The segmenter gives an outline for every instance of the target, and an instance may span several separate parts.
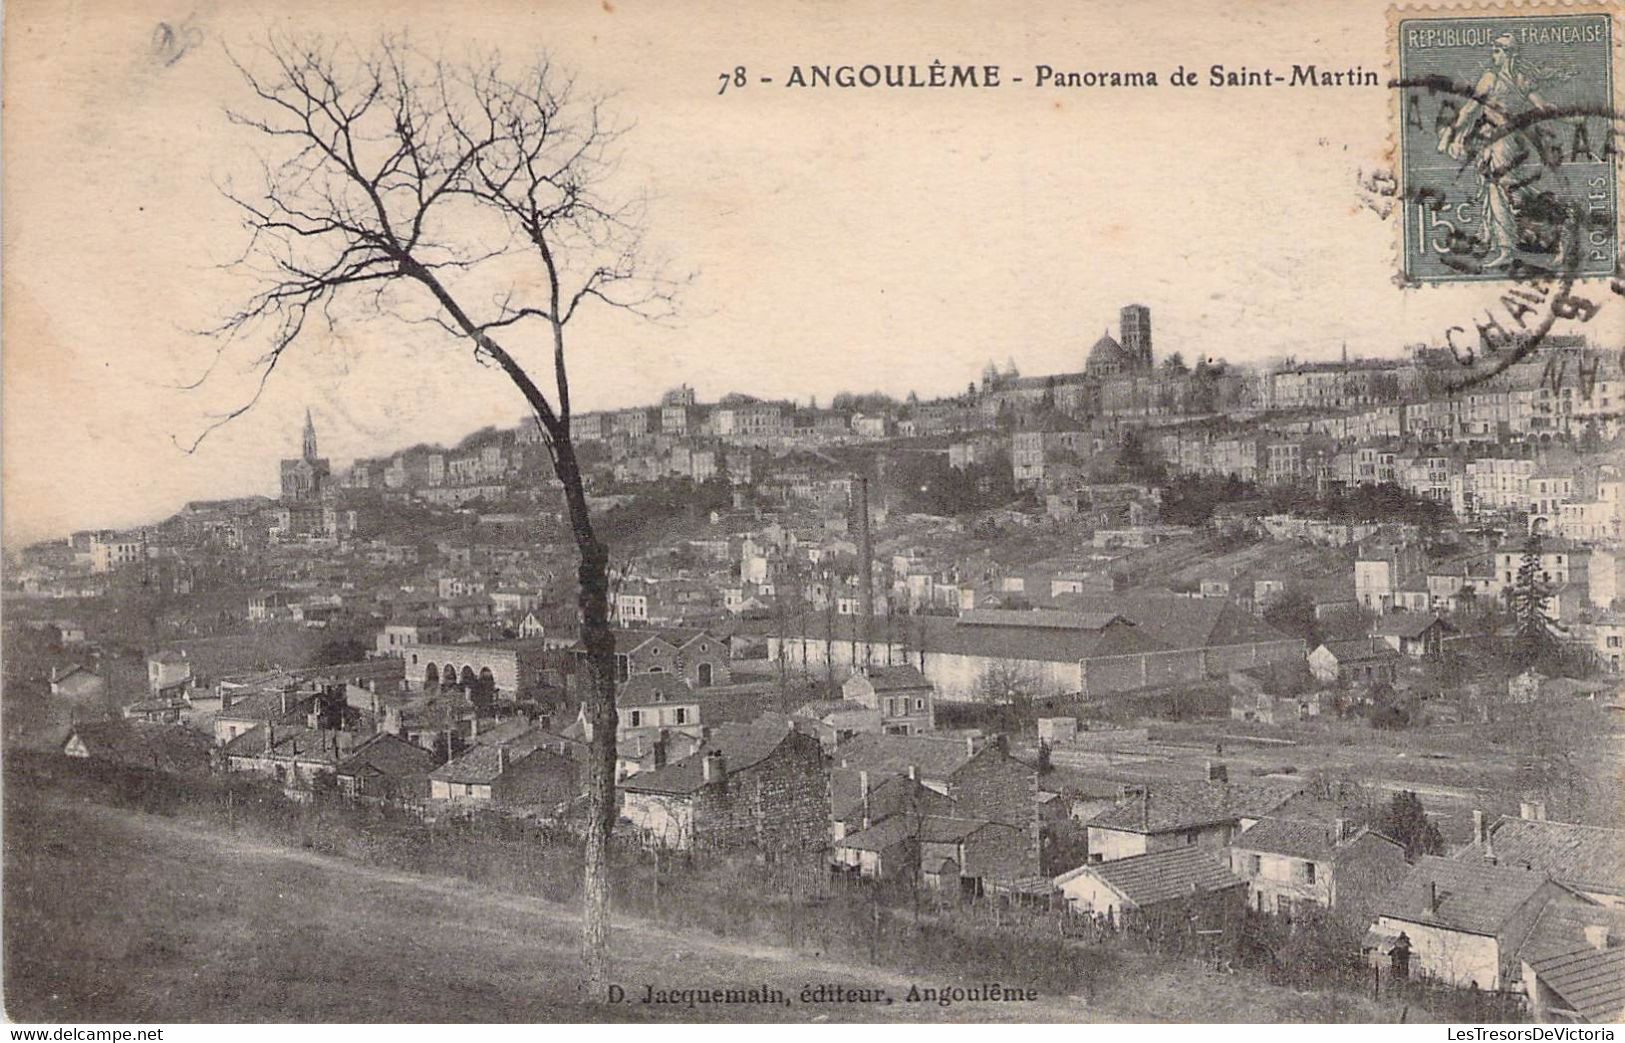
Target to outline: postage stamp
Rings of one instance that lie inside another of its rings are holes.
[[[1542,10],[1398,12],[1392,20],[1395,47],[1403,275],[1417,283],[1521,279],[1543,276],[1608,277],[1617,273],[1619,244],[1614,18],[1608,11]]]

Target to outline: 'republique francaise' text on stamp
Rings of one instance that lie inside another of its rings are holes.
[[[1406,279],[1422,283],[1528,278],[1549,275],[1576,278],[1612,276],[1618,266],[1617,117],[1615,106],[1613,17],[1601,12],[1502,10],[1495,12],[1400,12],[1392,21],[1397,68],[1399,165],[1403,203],[1402,262]]]

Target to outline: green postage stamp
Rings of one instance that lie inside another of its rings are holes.
[[[1551,277],[1569,279],[1614,276],[1618,270],[1619,244],[1615,19],[1608,11],[1567,7],[1397,11],[1391,19],[1395,44],[1400,187],[1403,202],[1402,261],[1404,277],[1418,283]]]

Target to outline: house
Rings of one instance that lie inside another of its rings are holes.
[[[187,705],[186,700],[165,698],[139,701],[122,707],[122,714],[126,718],[154,723],[178,724]]]
[[[817,737],[827,753],[832,752],[842,744],[859,734],[883,734],[882,717],[880,711],[846,699],[834,700],[816,700],[802,705],[793,712],[792,721],[798,729]]]
[[[631,676],[619,685],[616,695],[616,708],[619,714],[617,741],[623,741],[635,734],[658,735],[666,731],[679,731],[696,736],[701,733],[701,703],[688,682],[676,673],[640,673]]]
[[[1415,658],[1441,655],[1445,634],[1456,632],[1456,628],[1438,615],[1407,613],[1395,613],[1379,617],[1371,626],[1370,637],[1378,639],[1397,652]]]
[[[1318,907],[1348,914],[1351,919],[1368,921],[1373,902],[1397,884],[1409,870],[1401,844],[1366,827],[1352,828],[1349,820],[1338,818],[1328,822],[1269,817],[1259,821],[1235,837],[1228,854],[1232,871],[1247,883],[1247,903],[1254,909],[1290,917],[1302,907]]]
[[[1586,946],[1575,951],[1531,958],[1522,962],[1522,976],[1534,1020],[1538,1022],[1569,1021],[1588,1023],[1616,1023],[1625,1020],[1625,948],[1613,943],[1605,928],[1601,933],[1594,932]]]
[[[1316,679],[1324,683],[1336,683],[1369,685],[1382,682],[1393,683],[1397,676],[1398,665],[1401,661],[1400,654],[1382,638],[1356,639],[1329,641],[1316,648],[1308,657],[1310,671]]]
[[[1551,876],[1555,881],[1605,906],[1625,909],[1625,830],[1545,820],[1543,806],[1532,802],[1524,804],[1524,814],[1517,817],[1501,816],[1489,823],[1481,812],[1474,812],[1474,840],[1455,855],[1458,860],[1532,870]]]
[[[928,815],[954,815],[959,808],[952,799],[925,786],[916,779],[901,775],[887,778],[875,778],[865,771],[833,769],[830,774],[830,810],[833,839],[838,843],[847,837],[888,819],[899,816],[911,817],[917,821]]]
[[[927,816],[920,825],[918,835],[921,879],[928,887],[968,895],[1015,891],[1049,894],[1049,882],[1037,876],[1037,862],[1031,855],[1027,832],[1016,825],[957,815],[953,816]]]
[[[1376,918],[1361,947],[1372,964],[1391,963],[1395,973],[1418,975],[1459,987],[1499,991],[1516,987],[1522,982],[1520,954],[1550,902],[1586,903],[1542,872],[1425,855],[1395,889],[1376,903]]]
[[[616,681],[621,683],[634,675],[645,673],[677,673],[696,689],[728,684],[731,678],[730,643],[704,630],[692,629],[645,630],[641,629],[617,629],[613,632],[615,644]],[[578,643],[573,650],[584,666],[588,660],[585,646]]]
[[[1191,901],[1239,907],[1246,896],[1247,882],[1233,872],[1223,852],[1201,847],[1182,847],[1099,863],[1086,863],[1054,878],[1054,883],[1072,912],[1106,918],[1119,925],[1127,918],[1154,912],[1163,907],[1176,905],[1182,909]]]
[[[843,698],[880,712],[884,731],[889,734],[916,735],[935,731],[934,703],[936,689],[915,666],[867,666],[852,674],[842,685]]]
[[[550,809],[575,799],[581,793],[582,773],[566,742],[537,728],[506,744],[478,745],[429,773],[430,799],[483,803],[498,807],[535,806]]]
[[[50,690],[51,694],[74,700],[85,700],[97,698],[102,695],[106,688],[105,680],[98,674],[79,664],[72,664],[63,669],[52,668],[50,679]]]
[[[1302,789],[1299,784],[1266,782],[1231,783],[1217,779],[1197,782],[1173,782],[1143,787],[1140,793],[1122,800],[1087,823],[1089,862],[1105,862],[1182,847],[1199,847],[1217,851],[1229,845],[1236,835],[1279,807]]]
[[[349,757],[339,762],[334,772],[339,791],[352,799],[398,802],[413,802],[425,799],[430,795],[429,773],[436,767],[434,754],[420,746],[388,733],[378,733],[354,748]]]
[[[623,816],[648,844],[684,850],[702,849],[723,850],[751,848],[767,852],[809,851],[825,848],[828,839],[829,779],[818,740],[783,726],[735,724],[716,728],[694,755],[628,778],[621,784]]]
[[[319,780],[333,776],[339,763],[346,758],[358,743],[358,736],[352,731],[300,724],[286,725],[269,720],[259,726],[236,736],[224,745],[221,752],[228,771],[250,773],[273,779],[292,790],[303,790],[315,787]]]
[[[184,651],[163,650],[148,657],[147,664],[149,691],[155,696],[183,695],[190,689],[192,678],[192,666]]]
[[[248,694],[222,693],[222,704],[215,716],[213,723],[215,741],[222,745],[270,721],[294,725],[307,717],[311,707],[319,700],[320,694],[315,691],[301,691],[290,682],[276,690],[257,690]]]
[[[123,718],[80,723],[73,727],[62,746],[63,755],[124,767],[180,774],[207,774],[211,766],[211,744],[206,736],[184,726],[151,723]]]

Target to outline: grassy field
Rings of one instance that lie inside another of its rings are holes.
[[[389,871],[168,818],[67,799],[35,784],[10,785],[5,792],[4,979],[7,1014],[16,1021],[523,1022],[600,1020],[923,1021],[1194,1021],[1397,1020],[1400,1011],[1345,995],[1301,992],[1132,954],[1113,981],[1091,996],[1043,995],[1036,1002],[961,1004],[949,1007],[905,1001],[910,986],[966,985],[940,981],[621,918],[614,938],[615,972],[628,1001],[611,1008],[578,996],[575,910],[450,879]],[[645,1005],[645,986],[683,989],[758,984],[785,992],[789,1005]],[[887,991],[892,1004],[802,1004],[801,989],[820,982]]]

